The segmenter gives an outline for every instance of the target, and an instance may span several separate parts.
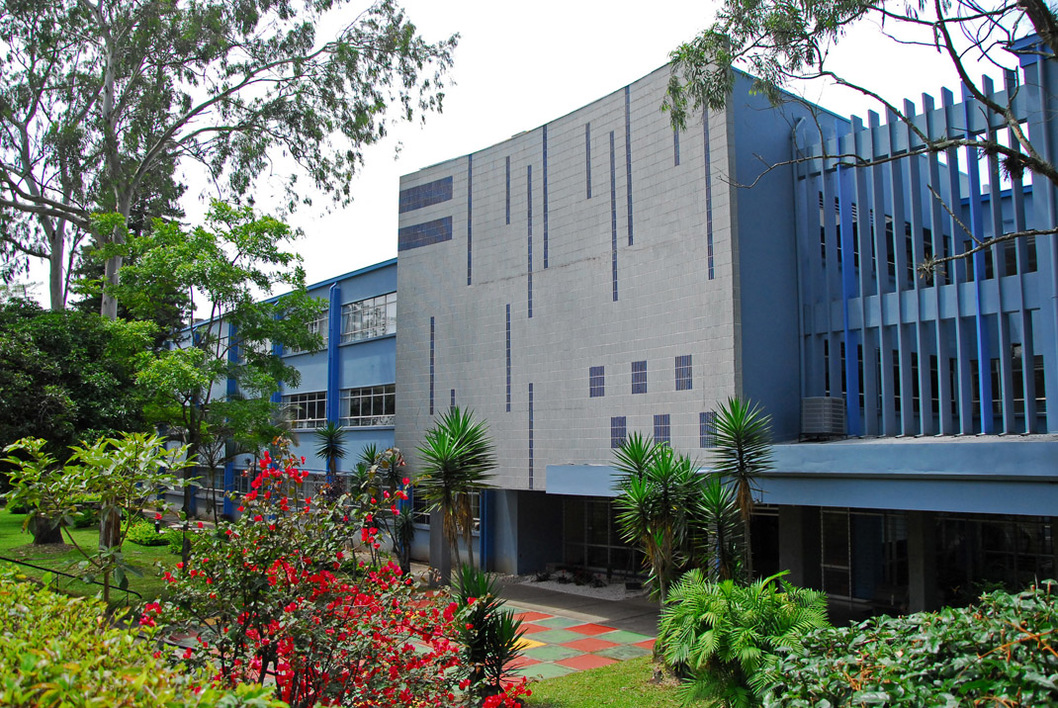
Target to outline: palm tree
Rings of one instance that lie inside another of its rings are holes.
[[[473,525],[472,494],[488,486],[487,481],[496,465],[494,447],[484,422],[474,422],[472,412],[453,407],[440,416],[433,427],[426,431],[424,442],[418,449],[423,461],[423,470],[415,483],[427,501],[429,511],[441,510],[442,516],[443,536],[454,554],[457,568],[462,566],[459,550],[459,537],[463,537],[468,551],[470,566],[474,565],[472,537]]]
[[[326,463],[326,481],[331,491],[337,491],[337,474],[338,460],[345,458],[344,435],[344,429],[334,421],[329,421],[322,427],[317,429],[314,433],[317,445],[316,452],[317,457],[323,458]]]
[[[745,538],[745,552],[747,576],[751,580],[753,576],[751,531],[750,524],[754,504],[753,491],[760,491],[756,481],[761,473],[771,468],[772,457],[770,425],[771,419],[758,404],[732,397],[718,409],[715,421],[714,470],[734,486],[737,504],[742,518]]]
[[[650,568],[650,583],[662,603],[666,600],[668,588],[679,569],[688,536],[695,501],[701,492],[701,480],[696,463],[686,456],[676,453],[667,445],[658,445],[648,438],[633,435],[616,451],[617,467],[626,473],[620,482],[620,493],[615,502],[618,523],[623,540],[640,547]],[[643,463],[641,467],[627,462],[632,460]]]

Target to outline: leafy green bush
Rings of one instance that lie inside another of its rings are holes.
[[[805,639],[803,648],[769,662],[759,681],[766,706],[802,707],[815,706],[864,706],[871,705],[927,707],[985,705],[1020,707],[1058,705],[1058,601],[1058,585],[1049,581],[1019,594],[999,592],[984,595],[977,606],[966,608],[947,608],[935,613],[919,613],[903,617],[878,617],[853,626],[817,631]]]
[[[271,697],[272,688],[248,684],[231,691],[212,688],[209,677],[166,668],[164,658],[154,656],[154,642],[140,641],[143,632],[112,627],[104,614],[106,606],[96,600],[63,596],[16,579],[11,573],[0,574],[0,705],[16,708],[47,706],[67,706],[74,708],[92,705],[182,707],[187,706],[264,707],[285,705]]]
[[[732,581],[710,582],[701,570],[695,569],[685,574],[671,590],[660,621],[658,643],[666,663],[685,679],[679,694],[688,702],[702,700],[713,706],[759,706],[758,674],[767,657],[799,646],[803,637],[813,629],[826,626],[826,597],[823,593],[794,586],[780,579],[786,572],[743,586]]]
[[[126,539],[131,542],[143,546],[162,546],[169,544],[169,539],[168,528],[161,532],[155,530],[154,524],[141,517],[137,520],[134,520],[129,529]]]

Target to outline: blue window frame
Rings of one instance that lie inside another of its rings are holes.
[[[611,448],[619,448],[627,436],[627,420],[626,416],[615,416],[611,418]]]
[[[632,394],[638,394],[647,393],[647,363],[644,359],[643,361],[636,361],[632,362]]]
[[[692,381],[692,355],[675,356],[675,382],[677,391],[688,390],[692,390],[693,386]]]
[[[654,425],[654,441],[657,443],[671,443],[671,419],[670,414],[658,414],[653,417]]]
[[[605,366],[594,366],[589,368],[589,393],[590,397],[603,397],[605,394]]]

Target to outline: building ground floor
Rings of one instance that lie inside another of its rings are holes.
[[[995,436],[957,439],[862,440],[776,445],[774,469],[761,478],[760,499],[753,521],[754,569],[761,576],[787,569],[792,583],[827,591],[833,605],[843,605],[850,615],[915,611],[968,602],[985,590],[998,587],[1016,589],[1058,574],[1058,552],[1054,540],[1058,506],[1058,436]],[[615,471],[602,465],[548,465],[547,491],[490,489],[480,496],[474,550],[478,563],[498,572],[523,574],[561,567],[584,570],[611,579],[641,574],[642,558],[620,538],[613,505]],[[444,569],[445,545],[429,528],[440,528],[439,519],[423,516],[414,555]]]

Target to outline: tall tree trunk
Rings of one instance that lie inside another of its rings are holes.
[[[65,257],[64,249],[65,223],[64,221],[59,228],[46,229],[50,243],[49,262],[49,285],[50,305],[51,311],[61,311],[65,309],[66,294],[64,265]]]

